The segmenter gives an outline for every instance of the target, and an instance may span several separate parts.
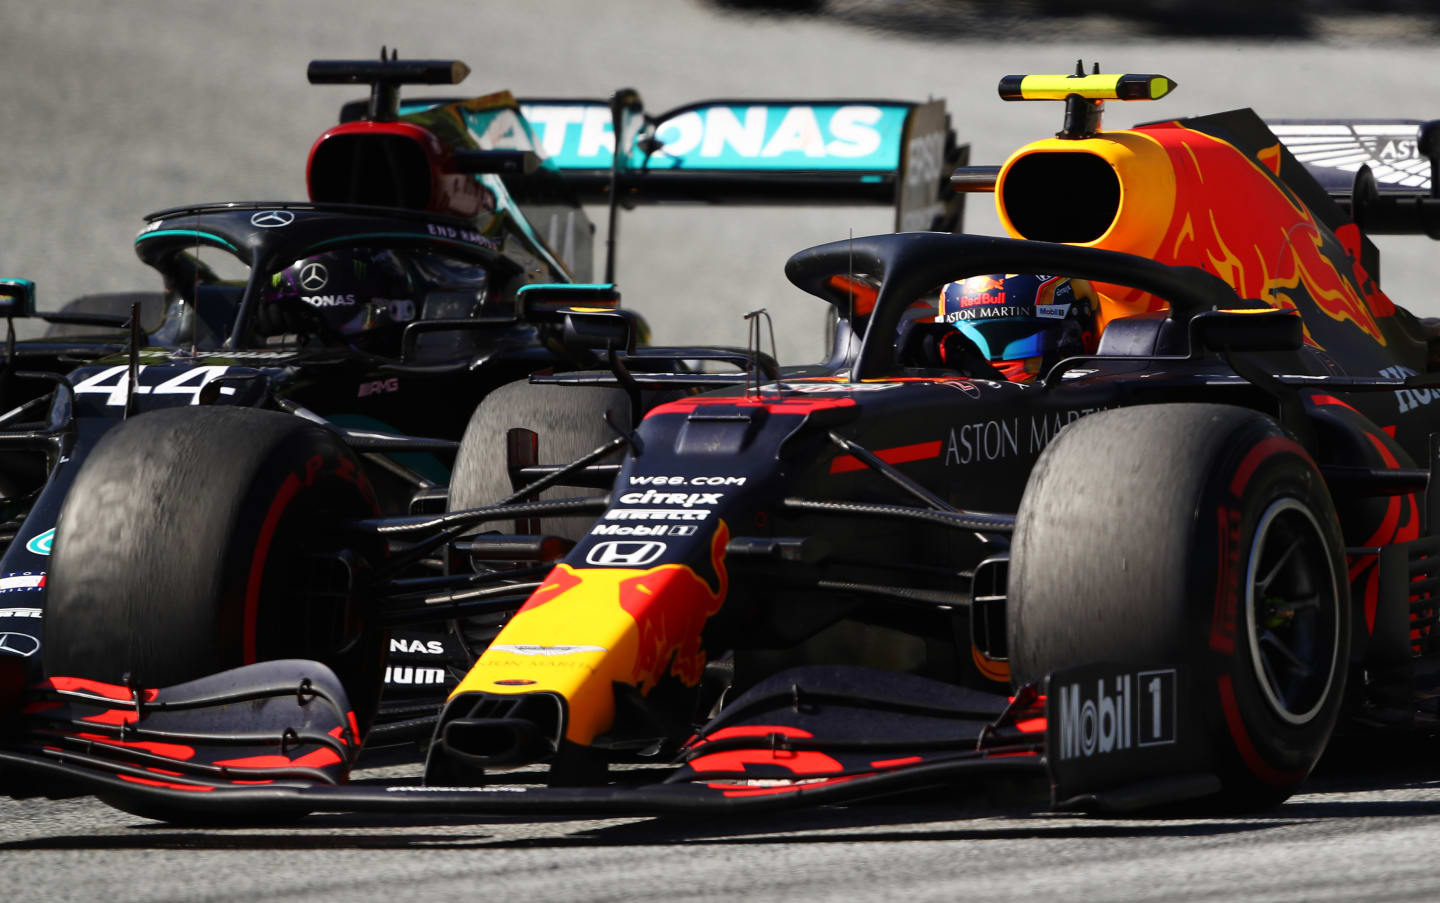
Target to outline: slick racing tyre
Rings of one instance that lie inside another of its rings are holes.
[[[1191,702],[1204,725],[1226,806],[1253,808],[1279,802],[1292,793],[1317,762],[1336,723],[1345,685],[1352,617],[1341,532],[1327,488],[1309,455],[1272,419],[1249,410],[1220,405],[1167,404],[1096,413],[1070,424],[1042,455],[1030,477],[1017,517],[1009,580],[1009,651],[1015,684],[1039,680],[1054,669],[1081,664],[1180,665],[1190,671]]]
[[[536,385],[521,380],[503,386],[488,395],[474,411],[458,450],[449,493],[449,510],[494,505],[513,494],[518,487],[512,482],[507,461],[507,432],[516,427],[535,432],[540,465],[565,465],[613,440],[617,435],[602,419],[607,410],[613,411],[614,421],[628,429],[632,420],[629,396],[620,389],[554,385]],[[597,517],[593,514],[540,519],[538,532],[578,541]],[[549,499],[604,496],[609,490],[560,485],[540,492],[539,499]],[[481,530],[515,531],[514,521],[482,525]],[[618,464],[623,456],[623,449],[595,463]]]
[[[84,677],[160,688],[257,661],[288,658],[317,659],[338,673],[363,731],[377,704],[384,659],[384,635],[350,591],[357,578],[383,550],[343,546],[334,522],[375,513],[373,498],[352,454],[334,431],[294,416],[245,408],[193,406],[147,412],[112,429],[85,461],[59,515],[48,582],[45,663],[48,674]]]

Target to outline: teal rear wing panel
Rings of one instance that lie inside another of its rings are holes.
[[[613,183],[623,206],[659,203],[766,205],[875,205],[895,208],[895,230],[958,231],[962,224],[964,195],[949,190],[948,173],[968,162],[968,145],[957,145],[942,100],[920,103],[889,100],[711,100],[685,105],[664,113],[629,116]],[[583,203],[608,204],[616,159],[610,102],[604,99],[522,98],[518,102],[536,146],[512,148],[539,152]],[[402,116],[454,100],[414,99],[402,103]],[[342,111],[342,122],[359,117],[364,103],[350,103]],[[516,130],[515,139],[529,144],[529,137]]]
[[[629,169],[750,172],[821,171],[857,173],[898,171],[906,120],[914,104],[889,101],[708,101],[687,105],[654,117],[648,134],[659,144],[651,154],[634,145],[636,135],[627,135],[627,143],[632,145],[626,162]],[[521,99],[521,110],[539,136],[545,155],[564,171],[609,171],[613,149],[611,112],[607,101]]]

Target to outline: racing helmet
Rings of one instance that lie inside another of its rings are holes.
[[[393,346],[398,349],[400,329],[417,316],[416,285],[405,262],[393,251],[357,248],[338,250],[304,258],[273,274],[261,293],[256,317],[257,331],[264,335],[291,333],[306,335],[318,333],[325,340],[381,351]]]
[[[1060,359],[1093,352],[1098,344],[1097,316],[1100,298],[1086,280],[1031,274],[1000,274],[974,277],[946,284],[940,292],[936,322],[948,323],[972,342],[985,358],[1010,381],[1029,382]]]

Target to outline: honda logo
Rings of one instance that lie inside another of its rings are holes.
[[[586,563],[594,565],[636,568],[645,566],[661,557],[667,549],[666,543],[653,541],[609,541],[595,544],[586,556]]]
[[[319,263],[309,263],[302,268],[299,275],[300,286],[307,291],[317,291],[325,287],[328,282],[328,272],[325,266]]]
[[[272,228],[288,226],[296,218],[293,212],[286,210],[268,210],[255,213],[250,219],[251,225],[262,228]]]

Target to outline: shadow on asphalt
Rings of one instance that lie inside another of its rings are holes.
[[[181,828],[159,823],[135,823],[116,833],[69,835],[0,843],[0,851],[20,850],[195,849],[377,849],[558,848],[702,845],[812,845],[879,841],[898,842],[974,841],[1043,838],[1167,838],[1244,834],[1321,820],[1440,816],[1440,799],[1352,799],[1355,794],[1382,794],[1440,786],[1434,763],[1440,758],[1440,738],[1366,737],[1338,739],[1298,799],[1260,813],[1217,812],[1200,806],[1163,813],[1139,813],[1133,819],[1047,813],[1041,787],[1023,782],[989,786],[981,793],[952,787],[866,803],[745,817],[625,817],[624,821],[558,816],[402,816],[367,814],[314,815],[283,826]],[[529,825],[546,836],[515,837],[516,829]]]
[[[34,838],[0,845],[0,850],[217,849],[386,849],[533,848],[716,845],[807,845],[880,841],[899,842],[973,841],[1054,838],[1196,837],[1251,832],[1295,824],[1293,818],[1118,821],[1044,813],[1042,807],[978,807],[959,800],[936,802],[933,791],[923,802],[890,801],[742,818],[643,818],[616,824],[560,817],[403,817],[368,815],[317,815],[280,827],[209,828],[181,829],[162,824],[136,824],[122,833]],[[573,832],[537,837],[513,837],[513,827],[559,825],[576,823]],[[1027,826],[1025,820],[1039,818],[1044,822]]]
[[[917,826],[912,809],[892,822],[903,830],[877,831],[873,818],[850,819],[838,813],[826,813],[824,818],[799,823],[789,820],[702,826],[682,824],[668,819],[582,830],[568,835],[530,838],[502,838],[488,832],[435,834],[417,831],[414,820],[406,820],[404,832],[356,833],[355,829],[389,828],[393,822],[331,824],[329,819],[312,819],[286,830],[299,833],[273,834],[246,830],[200,829],[178,831],[168,826],[144,827],[122,834],[60,836],[0,844],[0,851],[41,850],[227,850],[390,849],[561,848],[704,845],[806,845],[875,842],[923,842],[1085,838],[1192,837],[1244,833],[1292,825],[1292,820],[1127,825],[1122,823],[1058,825],[961,828]],[[948,824],[977,813],[950,812],[938,817]]]

